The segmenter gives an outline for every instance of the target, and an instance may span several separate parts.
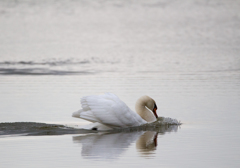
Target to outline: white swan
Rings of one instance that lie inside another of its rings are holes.
[[[96,95],[83,97],[81,100],[82,109],[79,110],[73,113],[72,116],[73,117],[84,119],[94,123],[99,123],[111,128],[123,128],[137,126],[156,121],[158,117],[156,112],[157,108],[156,104],[154,100],[148,96],[143,96],[137,100],[135,107],[137,114],[133,111],[122,101],[115,95],[111,93],[107,93],[102,95]],[[96,127],[91,129],[98,129],[99,124],[96,124]]]

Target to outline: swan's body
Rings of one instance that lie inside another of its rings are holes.
[[[73,117],[80,118],[87,120],[94,123],[96,122],[107,126],[111,128],[121,128],[137,126],[156,121],[157,115],[156,113],[157,107],[154,100],[147,96],[141,96],[136,103],[135,107],[137,114],[133,111],[122,101],[115,95],[111,93],[107,93],[103,95],[85,96],[81,100],[82,109],[72,114]]]

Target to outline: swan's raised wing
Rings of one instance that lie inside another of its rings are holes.
[[[146,121],[141,118],[138,114],[134,112],[122,101],[115,95],[111,93],[107,93],[103,95],[86,96],[81,99],[82,109],[74,113],[73,112],[73,117],[81,118],[92,122],[97,122],[113,127],[125,127],[136,126],[141,125],[147,123]]]

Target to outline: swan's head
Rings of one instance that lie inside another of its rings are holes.
[[[145,95],[138,99],[137,104],[136,102],[136,111],[138,111],[137,109],[139,106],[143,106],[148,108],[148,109],[152,111],[155,117],[158,118],[157,111],[156,113],[157,109],[157,106],[155,101],[150,97]]]

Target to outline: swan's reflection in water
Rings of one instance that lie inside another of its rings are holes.
[[[147,156],[152,155],[157,148],[158,140],[158,135],[162,135],[166,132],[177,132],[179,126],[175,125],[169,126],[163,126],[153,130],[153,129],[129,132],[117,132],[99,133],[83,135],[73,137],[73,143],[80,143],[82,146],[81,156],[88,159],[116,159],[128,149],[132,144],[136,142],[136,147],[138,152],[143,156]]]
[[[144,155],[148,156],[147,155],[155,153],[152,151],[155,151],[157,148],[157,142],[158,132],[151,131],[147,131],[143,133],[138,139],[136,143],[136,147],[137,149],[140,153],[140,154]]]

